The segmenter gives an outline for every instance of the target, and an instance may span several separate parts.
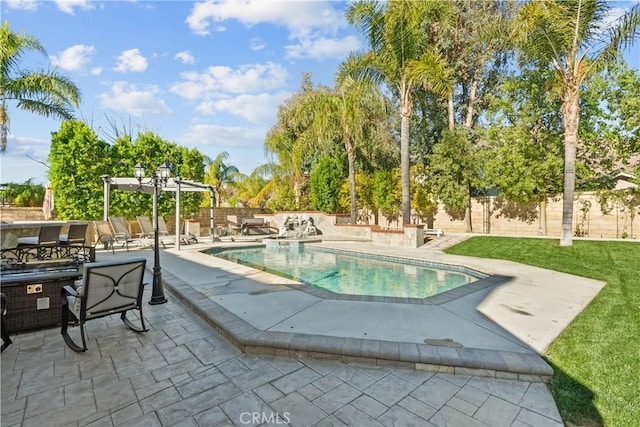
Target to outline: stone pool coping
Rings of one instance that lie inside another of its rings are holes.
[[[244,352],[283,356],[339,360],[345,362],[358,362],[385,366],[402,367],[448,373],[485,376],[506,379],[515,379],[534,382],[548,382],[553,374],[553,369],[538,354],[455,347],[445,342],[441,345],[434,345],[356,338],[350,338],[260,330],[218,304],[170,272],[165,271],[163,278],[165,284],[181,301]],[[498,283],[502,278],[496,278],[493,284],[491,277],[481,281],[488,281],[487,286]]]

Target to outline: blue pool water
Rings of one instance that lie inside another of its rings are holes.
[[[414,261],[418,265],[400,262],[401,258],[391,261],[372,259],[365,254],[328,250],[308,246],[297,249],[286,246],[274,247],[253,247],[240,248],[216,248],[206,252],[211,255],[300,281],[306,284],[323,288],[336,293],[358,295],[425,298],[478,280],[479,276],[427,266],[425,261]]]

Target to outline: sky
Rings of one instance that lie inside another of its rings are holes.
[[[265,134],[276,123],[278,106],[300,88],[302,74],[310,71],[313,83],[332,86],[338,65],[353,51],[366,49],[366,40],[343,18],[347,2],[312,0],[236,0],[180,1],[0,0],[0,20],[8,20],[11,30],[36,37],[47,50],[48,58],[35,54],[24,56],[23,68],[32,69],[54,69],[72,79],[82,92],[82,101],[76,116],[89,124],[103,140],[109,140],[114,125],[137,132],[151,131],[182,146],[196,149],[213,159],[223,151],[229,153],[228,163],[248,175],[255,167],[268,161],[264,151]],[[47,160],[52,132],[59,130],[61,122],[21,111],[9,104],[10,130],[7,153],[0,156],[0,182],[47,182]],[[640,53],[637,46],[626,57],[634,68],[640,68]],[[639,0],[615,3],[617,12],[631,6]]]

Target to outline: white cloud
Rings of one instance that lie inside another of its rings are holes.
[[[174,59],[178,59],[182,61],[185,64],[192,64],[195,62],[195,58],[193,56],[190,51],[182,51],[175,54]]]
[[[95,75],[97,75],[96,76],[101,74],[103,70],[102,67],[95,67],[90,70],[90,74]]]
[[[286,46],[287,58],[311,58],[315,59],[332,58],[345,58],[350,52],[359,50],[362,47],[360,41],[354,36],[348,36],[341,39],[320,37],[315,39],[311,37],[301,37],[299,44]]]
[[[171,92],[188,99],[207,99],[213,96],[221,97],[225,93],[231,93],[238,94],[264,92],[265,90],[282,88],[286,83],[287,73],[282,66],[269,62],[264,64],[254,64],[244,65],[236,69],[225,66],[210,66],[204,73],[190,72],[180,74],[184,81],[172,85]]]
[[[130,71],[135,72],[141,72],[146,70],[148,64],[146,58],[140,54],[140,50],[136,48],[123,51],[121,55],[118,57],[118,61],[117,65],[114,69],[119,72],[126,72]]]
[[[95,47],[79,44],[68,48],[62,52],[57,56],[52,56],[51,61],[53,65],[65,70],[72,71],[81,69],[85,65],[89,63],[91,59],[90,57],[95,51]]]
[[[74,8],[79,8],[87,10],[93,9],[94,7],[89,0],[55,0],[55,3],[60,11],[73,15],[74,15]]]
[[[241,1],[233,0],[225,0],[219,1],[207,0],[203,2],[196,3],[186,21],[191,30],[196,34],[205,35],[210,33],[209,26],[212,22],[217,23],[229,19],[234,19],[248,26],[260,23],[269,23],[284,26],[294,32],[305,31],[310,28],[326,27],[336,29],[343,24],[342,15],[331,6],[331,2],[324,1],[252,0]]]
[[[267,129],[259,127],[226,127],[217,125],[201,124],[192,126],[186,133],[177,138],[177,142],[191,146],[206,146],[229,147],[247,147],[252,146],[261,147],[265,137]]]
[[[6,4],[8,8],[14,9],[31,10],[36,10],[38,7],[38,3],[34,0],[6,0]]]
[[[159,91],[158,87],[152,84],[140,90],[136,86],[123,81],[118,81],[113,84],[110,93],[103,93],[98,96],[101,101],[101,107],[118,111],[123,111],[138,117],[146,115],[170,115],[172,111],[158,95]]]
[[[241,95],[234,98],[212,101],[207,101],[200,104],[195,110],[201,114],[213,115],[217,112],[225,112],[243,118],[251,123],[256,124],[271,125],[276,122],[277,116],[278,106],[286,99],[290,96],[289,92],[281,91],[274,94],[263,93],[256,95]]]
[[[255,37],[251,39],[250,44],[250,48],[255,51],[261,50],[265,48],[265,44],[263,40],[259,37]]]

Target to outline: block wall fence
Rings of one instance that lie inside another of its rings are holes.
[[[640,239],[640,215],[636,211],[635,219],[627,209],[615,208],[607,214],[602,213],[596,192],[576,193],[574,205],[574,234],[584,237],[614,239],[619,238]],[[540,236],[540,224],[537,206],[514,205],[503,207],[499,199],[495,197],[473,198],[472,205],[472,233],[483,234],[527,236]],[[225,225],[227,215],[236,215],[240,217],[265,217],[277,230],[280,214],[271,214],[269,210],[260,208],[234,208],[223,207],[214,209],[214,220],[216,225]],[[0,208],[0,220],[5,222],[24,221],[44,221],[44,216],[41,208],[22,208],[5,206]],[[466,232],[466,227],[463,219],[453,219],[448,215],[443,206],[439,206],[433,220],[426,228],[442,229],[446,233]],[[547,201],[547,236],[559,237],[561,233],[562,205],[561,195]],[[328,224],[344,224],[347,218],[343,215],[327,215],[326,221],[322,219],[323,224],[316,224],[320,230],[325,227],[328,235],[340,230]],[[209,208],[202,208],[192,219],[200,223],[202,236],[209,235]],[[381,215],[378,224],[384,228],[397,229],[401,226],[397,220],[389,222]],[[165,218],[170,232],[174,232],[175,218],[169,216]],[[138,225],[134,218],[128,218],[133,232],[137,231]],[[369,235],[370,231],[362,230],[361,235]],[[73,220],[84,220],[82,217]]]

